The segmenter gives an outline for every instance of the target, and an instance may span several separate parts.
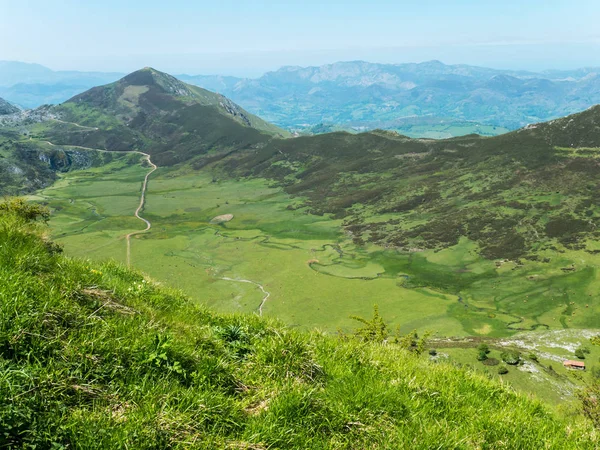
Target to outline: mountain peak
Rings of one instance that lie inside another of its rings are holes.
[[[189,85],[166,73],[157,70],[151,67],[144,67],[144,68],[134,72],[124,77],[119,82],[127,86],[156,86],[166,93],[182,97],[191,97],[195,95]]]

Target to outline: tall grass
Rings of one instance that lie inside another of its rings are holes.
[[[64,257],[57,246],[43,237],[43,229],[22,213],[23,204],[0,209],[0,448],[243,448],[250,449],[283,448],[392,448],[396,449],[469,448],[513,448],[518,449],[595,448],[599,441],[592,427],[581,419],[570,424],[554,416],[540,404],[486,378],[446,364],[434,364],[396,346],[294,331],[253,315],[218,315],[190,303],[181,293],[162,288],[141,274],[114,263],[96,264]]]

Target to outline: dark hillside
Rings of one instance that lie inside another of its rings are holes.
[[[232,154],[218,164],[216,170],[226,174],[272,178],[282,184],[288,193],[307,197],[305,204],[313,214],[330,214],[345,219],[346,228],[358,242],[367,241],[400,248],[439,248],[456,244],[462,235],[477,240],[483,255],[490,258],[517,258],[529,255],[532,245],[542,242],[547,246],[561,245],[570,248],[585,248],[585,239],[599,237],[600,212],[595,209],[600,164],[596,158],[600,144],[600,109],[593,108],[583,113],[493,138],[469,136],[444,140],[411,139],[388,132],[375,132],[359,134],[337,133],[286,140],[274,140],[259,149]],[[560,232],[548,232],[547,222],[564,221],[586,225],[562,228]],[[565,199],[553,205],[544,200],[551,194]]]
[[[5,100],[1,98],[0,99],[0,115],[5,115],[17,113],[20,111],[17,107],[11,104]]]

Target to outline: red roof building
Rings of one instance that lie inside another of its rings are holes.
[[[563,362],[564,367],[574,369],[581,370],[585,370],[585,362],[581,361],[567,360]]]

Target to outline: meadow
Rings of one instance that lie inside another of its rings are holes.
[[[132,264],[156,279],[183,290],[194,298],[220,311],[256,311],[264,296],[258,285],[222,279],[249,280],[261,285],[270,295],[264,306],[264,314],[278,317],[293,326],[334,331],[339,328],[346,330],[352,325],[351,315],[368,316],[376,303],[392,327],[399,327],[405,332],[415,329],[443,336],[475,335],[505,338],[517,332],[539,329],[590,328],[600,309],[595,293],[600,256],[581,251],[558,252],[540,251],[540,259],[551,256],[551,262],[531,261],[493,261],[480,258],[476,244],[464,237],[451,248],[407,253],[370,245],[358,246],[342,231],[340,219],[308,214],[305,208],[295,208],[301,199],[292,197],[262,179],[216,179],[207,171],[194,171],[184,168],[161,168],[151,176],[143,215],[154,225],[148,233],[135,236],[132,243]],[[132,214],[139,200],[141,181],[148,169],[139,165],[139,155],[132,155],[103,167],[63,174],[58,182],[32,197],[48,203],[52,210],[51,233],[72,255],[101,260],[110,258],[125,262],[125,234],[144,227]],[[233,221],[212,224],[213,217],[232,213]]]

